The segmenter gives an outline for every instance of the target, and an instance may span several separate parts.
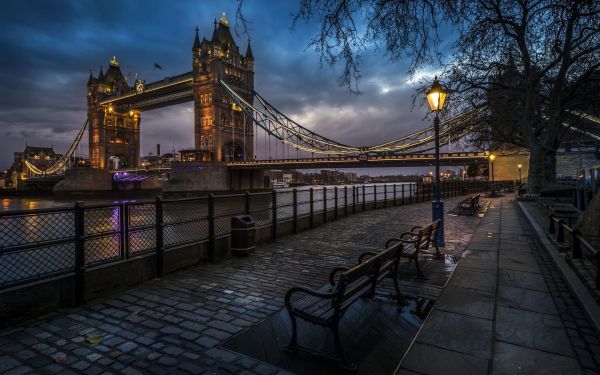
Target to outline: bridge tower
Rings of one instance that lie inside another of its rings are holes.
[[[130,168],[138,166],[140,153],[140,115],[138,111],[132,110],[121,112],[111,105],[105,106],[99,105],[103,100],[129,92],[130,88],[126,79],[121,72],[118,62],[114,56],[105,75],[101,67],[97,78],[90,72],[87,89],[89,148],[89,157],[92,164],[97,168],[105,169]]]
[[[253,144],[253,127],[252,120],[243,113],[226,94],[219,84],[219,77],[225,81],[249,103],[253,105],[254,93],[254,59],[249,39],[245,55],[241,54],[238,46],[232,36],[228,22],[224,13],[219,21],[215,20],[213,33],[210,41],[205,38],[199,39],[197,27],[192,49],[193,59],[192,63],[194,88],[193,88],[195,123],[195,148],[202,151],[206,161],[252,160],[254,155]]]

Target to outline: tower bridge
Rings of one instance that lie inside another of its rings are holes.
[[[211,39],[201,38],[197,27],[191,50],[191,71],[149,83],[137,77],[131,86],[122,73],[119,61],[114,56],[106,71],[101,68],[97,77],[90,73],[87,85],[87,116],[69,149],[51,166],[43,168],[25,160],[29,176],[61,175],[71,166],[75,151],[87,130],[90,162],[98,170],[120,171],[139,168],[140,163],[140,139],[142,114],[152,110],[187,102],[194,102],[194,149],[185,150],[187,160],[225,168],[233,174],[246,170],[277,169],[348,168],[426,166],[432,165],[434,158],[433,154],[434,128],[430,127],[409,133],[376,145],[364,146],[348,145],[321,135],[301,125],[280,111],[264,97],[254,90],[254,72],[255,60],[249,39],[244,54],[233,37],[227,20],[224,16],[215,21]],[[473,162],[485,162],[486,154],[469,150],[469,136],[482,125],[481,119],[488,113],[487,108],[474,108],[441,122],[439,135],[444,148],[441,157],[442,165],[464,166]],[[578,129],[569,124],[564,125],[587,135],[597,134],[597,126],[587,129]],[[574,114],[597,125],[600,121],[584,113]],[[257,154],[266,155],[264,160],[258,160]],[[259,139],[264,141],[259,151]]]

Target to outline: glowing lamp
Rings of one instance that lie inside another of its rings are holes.
[[[489,157],[490,160],[493,161],[495,160],[496,156],[494,154],[490,154]]]
[[[108,112],[111,113],[113,112],[113,107],[111,106],[108,107]]]
[[[518,164],[518,168],[521,169],[522,168],[522,164]]]
[[[436,75],[432,86],[426,93],[427,100],[431,110],[435,112],[441,111],[444,105],[447,96],[447,92],[441,85]]]

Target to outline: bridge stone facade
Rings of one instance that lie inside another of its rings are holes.
[[[138,79],[131,86],[121,71],[119,62],[113,57],[105,74],[102,69],[96,78],[91,72],[87,85],[89,132],[89,154],[91,163],[97,168],[106,169],[136,168],[140,160],[140,130],[141,112],[190,101],[194,101],[194,149],[185,151],[196,162],[217,162],[250,160],[254,158],[253,139],[253,123],[227,95],[219,84],[219,78],[225,81],[249,104],[254,104],[254,59],[249,40],[245,54],[242,54],[231,33],[228,20],[223,15],[219,21],[215,20],[213,34],[210,40],[199,38],[197,27],[192,50],[192,71],[146,85],[144,80]]]

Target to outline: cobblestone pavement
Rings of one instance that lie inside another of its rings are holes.
[[[233,258],[217,263],[204,263],[166,276],[159,280],[145,283],[107,298],[94,300],[81,307],[63,310],[0,332],[0,374],[42,373],[131,374],[149,373],[164,374],[222,374],[229,373],[252,374],[270,374],[284,372],[264,363],[218,348],[224,340],[267,317],[283,307],[283,295],[290,286],[299,284],[316,288],[324,284],[329,271],[336,266],[350,264],[361,252],[383,246],[386,239],[397,235],[415,225],[430,221],[430,202],[370,211],[331,222],[315,229],[259,246],[255,253],[245,258]],[[477,217],[447,215],[446,236],[449,250],[467,244]],[[448,209],[454,207],[460,197],[446,201]]]

